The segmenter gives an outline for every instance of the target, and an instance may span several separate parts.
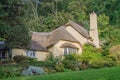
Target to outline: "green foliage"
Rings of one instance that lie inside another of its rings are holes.
[[[30,38],[29,31],[39,31],[46,32],[51,31],[62,25],[64,25],[69,19],[79,23],[83,23],[88,30],[89,28],[89,14],[94,11],[97,13],[98,17],[98,23],[100,39],[101,39],[102,43],[104,43],[105,48],[108,48],[112,46],[113,45],[118,44],[120,39],[119,30],[119,24],[120,22],[119,17],[120,12],[119,7],[119,0],[106,0],[108,1],[95,0],[89,1],[91,0],[54,0],[50,1],[42,0],[36,0],[38,1],[30,0],[6,0],[7,1],[2,0],[1,2],[0,0],[0,34],[0,41],[3,40],[1,41],[5,40],[8,46],[11,47],[25,47],[28,45]],[[111,11],[112,8],[112,13]]]
[[[81,69],[81,65],[82,67],[81,63],[83,63],[79,61],[80,59],[80,55],[76,54],[68,54],[70,55],[65,55],[65,57],[62,62],[63,63],[65,68],[68,69],[73,70],[77,70]]]
[[[65,68],[68,69],[75,71],[75,70],[79,70],[79,66],[81,65],[78,66],[77,64],[79,63],[75,61],[64,61],[63,63]]]
[[[109,53],[116,54],[120,54],[120,44],[116,45],[115,45],[110,48]]]
[[[17,66],[5,65],[6,66],[2,65],[0,67],[0,79],[11,77],[21,76],[21,67]]]
[[[46,61],[52,61],[50,62],[55,61],[55,57],[54,57],[53,53],[49,53],[49,55],[47,57]]]
[[[108,16],[104,14],[100,14],[98,17],[98,24],[101,28],[109,25],[109,16]],[[103,20],[104,20],[104,21],[103,22]]]
[[[83,53],[82,53],[80,57],[80,62],[81,60],[84,67],[86,64],[86,67],[91,68],[97,68],[110,67],[115,65],[113,60],[111,59],[106,58],[108,57],[103,56],[102,52],[103,54],[103,50],[101,49],[97,49],[94,47],[90,45],[84,45]]]
[[[37,61],[36,58],[32,58],[21,55],[17,55],[13,57],[13,59],[16,63],[20,63],[21,61],[21,63],[28,62],[33,62]]]
[[[43,61],[37,62],[36,60],[29,58],[20,57],[16,58],[16,62],[22,62],[21,65],[25,61],[26,61],[25,65],[28,64],[37,66],[50,67],[48,71],[53,72],[59,71],[63,71],[67,68],[72,70],[85,69],[87,68],[85,67],[100,68],[106,66],[114,66],[114,63],[118,65],[120,61],[119,48],[117,45],[114,49],[114,45],[119,44],[120,42],[120,33],[119,29],[120,19],[120,15],[119,17],[120,12],[119,7],[120,7],[119,3],[120,1],[118,0],[105,0],[107,1],[99,0],[36,0],[40,2],[36,3],[35,1],[31,0],[1,0],[0,3],[0,41],[5,41],[6,43],[10,48],[15,47],[26,47],[30,41],[29,42],[30,38],[29,31],[43,31],[41,32],[47,31],[51,31],[62,25],[64,25],[69,19],[79,23],[82,22],[88,30],[89,24],[89,14],[93,11],[97,12],[98,18],[98,24],[100,40],[103,44],[102,49],[96,49],[92,46],[88,45],[83,46],[83,52],[81,56],[79,55],[74,54],[66,56],[62,63],[62,58],[57,58],[50,54],[48,58],[49,59],[44,62]],[[81,66],[79,64],[80,62]],[[111,53],[113,54],[108,54]],[[6,60],[5,63],[7,62]]]
[[[108,17],[109,16],[110,21],[108,22],[111,24],[115,24],[113,25],[119,24],[120,20],[119,19],[120,15],[119,17],[120,11],[120,10],[118,10],[120,6],[119,3],[120,1],[118,0],[106,0],[108,1],[96,0],[98,1],[94,0],[90,1],[91,0],[88,0],[84,1],[87,7],[88,7],[90,8],[85,11],[90,12],[94,11],[98,13],[99,14],[105,13]],[[112,12],[111,14],[111,10],[112,8]]]
[[[109,16],[107,16],[104,14],[100,14],[98,17],[98,27],[100,39],[103,41],[105,41],[105,38],[110,34],[108,33],[110,29],[109,24]]]
[[[0,38],[1,38],[6,41],[8,47],[9,46],[10,48],[15,47],[26,47],[28,45],[30,38],[30,36],[28,34],[29,30],[28,29],[24,24],[22,21],[23,15],[23,11],[21,10],[22,8],[22,3],[21,5],[20,1],[16,0],[12,0],[8,1],[10,0],[3,1],[5,0],[1,0],[0,3],[0,12],[1,10],[0,15]]]
[[[110,54],[106,56],[107,59],[111,59],[116,65],[119,65],[120,63],[120,54],[116,54],[112,53],[114,54]]]
[[[70,55],[65,55],[64,61],[65,60],[72,61],[76,61],[76,56],[80,56],[76,54],[68,54]]]
[[[90,45],[84,45],[82,54],[81,55],[81,60],[80,61],[84,62],[82,61],[88,62],[93,59],[101,58],[102,56],[101,52],[102,50],[101,49],[97,49],[94,47]]]
[[[1,61],[1,64],[11,64],[15,62],[12,60],[6,59],[8,60],[5,60]]]
[[[30,36],[28,35],[28,31],[29,32],[27,28],[21,25],[22,26],[14,26],[10,29],[7,30],[6,31],[7,34],[6,41],[7,46],[11,47],[9,48],[16,47],[25,48],[29,45],[27,44],[30,43]],[[8,30],[9,30],[11,31],[9,32]]]
[[[55,65],[55,70],[58,72],[63,72],[64,68],[64,64],[60,63]]]
[[[120,75],[120,67],[110,67],[112,68],[108,68],[98,69],[100,70],[96,69],[88,70],[80,71],[76,71],[66,72],[54,74],[50,74],[41,76],[37,75],[39,76],[34,76],[22,77],[18,77],[14,78],[2,79],[5,80],[59,80],[57,79],[61,80],[59,79],[64,80],[119,80],[120,78],[119,73]]]
[[[110,59],[106,58],[103,58],[99,59],[95,59],[90,61],[89,66],[91,68],[99,68],[108,67],[112,67],[116,65],[114,61],[113,60],[109,58]]]
[[[17,55],[13,57],[13,60],[17,63],[22,62],[26,60],[26,57],[22,55]]]
[[[0,38],[0,41],[4,41],[4,39],[2,38]]]

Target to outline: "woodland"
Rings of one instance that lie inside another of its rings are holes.
[[[0,41],[5,41],[6,45],[10,47],[10,48],[14,47],[18,47],[21,46],[26,47],[30,41],[31,37],[31,31],[44,32],[48,32],[53,30],[62,25],[63,25],[70,20],[71,20],[77,23],[82,23],[86,29],[87,28],[89,31],[89,14],[93,12],[93,11],[97,14],[98,18],[98,26],[100,42],[102,43],[102,47],[106,53],[111,48],[117,46],[120,44],[120,14],[120,0],[0,0]]]

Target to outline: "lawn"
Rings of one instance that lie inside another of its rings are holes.
[[[120,80],[120,67],[113,67],[111,68],[97,69],[88,70],[80,71],[76,71],[66,72],[53,74],[49,74],[37,76],[22,77],[13,78],[3,79],[0,80]]]

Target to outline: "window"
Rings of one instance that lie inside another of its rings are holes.
[[[7,59],[7,55],[6,51],[0,51],[0,59]]]
[[[27,57],[35,58],[36,54],[35,56],[35,51],[27,51],[26,54]]]
[[[64,48],[64,55],[67,55],[73,53],[77,53],[78,51],[78,49],[74,48],[73,48],[67,47],[69,48]]]

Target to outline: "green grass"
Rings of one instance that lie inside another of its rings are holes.
[[[1,80],[120,80],[120,67],[113,67],[111,68],[97,69],[90,70],[80,71],[76,71],[66,72],[53,74],[49,74],[36,76],[22,77],[13,78],[3,79]]]

